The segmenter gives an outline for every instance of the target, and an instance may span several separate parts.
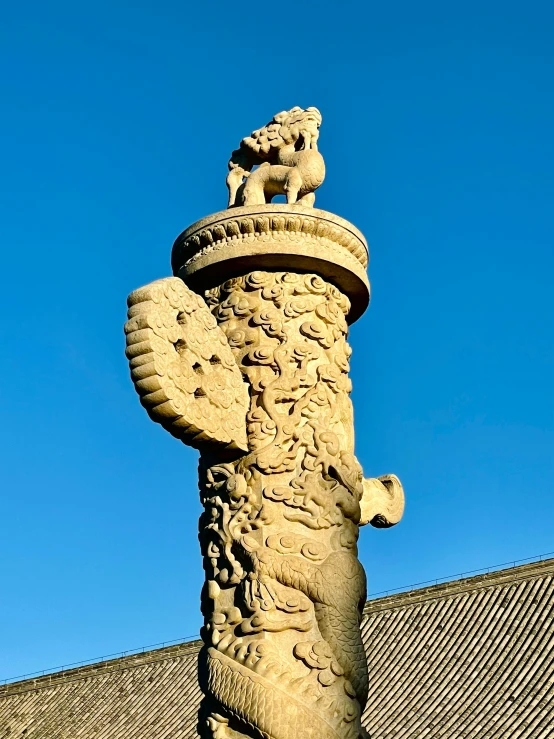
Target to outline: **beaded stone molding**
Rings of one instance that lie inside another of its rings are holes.
[[[370,290],[366,270],[368,263],[368,248],[364,236],[348,221],[326,211],[294,204],[266,204],[261,205],[237,207],[208,216],[190,226],[175,241],[172,254],[172,272],[195,290],[205,290],[229,278],[239,276],[250,270],[255,255],[257,269],[276,270],[285,269],[303,272],[314,272],[338,287],[352,302],[347,322],[352,323],[361,316],[369,304]]]

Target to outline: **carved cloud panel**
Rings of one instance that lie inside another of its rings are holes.
[[[156,281],[134,291],[128,298],[128,320],[125,326],[127,341],[126,355],[130,364],[131,376],[142,404],[152,419],[160,424],[173,435],[189,445],[197,447],[213,444],[233,449],[246,451],[246,413],[249,403],[248,391],[225,336],[202,298],[185,286],[180,278],[171,277]]]

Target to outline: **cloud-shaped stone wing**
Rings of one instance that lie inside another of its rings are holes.
[[[396,475],[390,474],[375,478],[364,478],[363,483],[363,494],[360,502],[361,514],[360,526],[368,523],[377,528],[387,528],[396,524],[401,520],[405,505],[405,497],[402,484]]]
[[[202,298],[187,288],[180,278],[170,277],[153,282],[134,291],[128,298],[128,320],[125,326],[127,341],[126,355],[130,364],[131,376],[142,403],[151,418],[185,443],[198,448],[214,443],[232,449],[247,451],[246,430],[246,414],[249,402],[247,388],[225,336]]]

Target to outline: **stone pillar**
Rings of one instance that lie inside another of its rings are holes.
[[[389,526],[401,519],[404,491],[394,475],[365,480],[354,452],[353,412],[350,397],[348,326],[362,314],[369,301],[367,244],[361,233],[344,219],[305,204],[306,200],[282,205],[267,203],[233,207],[192,224],[175,242],[172,258],[174,277],[153,283],[132,293],[126,332],[133,380],[148,413],[174,435],[200,449],[200,495],[204,507],[199,534],[206,576],[202,599],[204,646],[200,655],[199,678],[205,696],[199,718],[200,737],[213,739],[266,737],[270,739],[362,739],[361,715],[367,696],[367,667],[359,626],[366,595],[366,576],[356,554],[359,525]]]

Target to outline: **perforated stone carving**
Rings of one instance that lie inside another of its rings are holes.
[[[175,243],[172,262],[177,277],[159,281],[132,293],[126,333],[133,380],[148,412],[173,434],[200,449],[200,494],[204,509],[198,528],[206,578],[202,599],[204,647],[200,655],[199,677],[205,696],[199,718],[199,733],[205,739],[362,739],[361,714],[367,697],[368,675],[359,628],[367,581],[357,554],[358,526],[369,523],[380,528],[396,524],[402,515],[405,495],[395,475],[364,479],[354,452],[353,412],[350,397],[348,327],[368,302],[367,247],[362,235],[348,223],[331,214],[298,205],[257,205],[227,210],[191,226]]]
[[[225,337],[202,299],[186,287],[182,280],[173,277],[156,281],[131,293],[128,299],[129,312],[125,330],[127,341],[126,355],[130,362],[131,376],[142,403],[152,419],[160,424],[173,435],[190,445],[198,447],[211,442],[226,445],[231,449],[247,450],[245,427],[245,417],[248,406],[248,392]]]

